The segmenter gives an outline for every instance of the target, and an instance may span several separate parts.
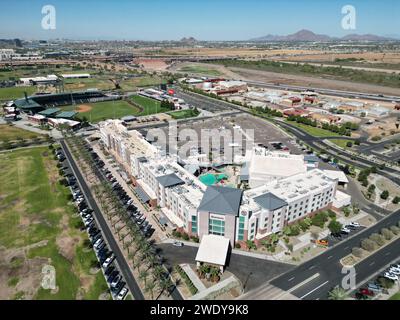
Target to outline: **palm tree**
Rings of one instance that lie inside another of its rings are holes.
[[[159,280],[163,277],[165,273],[165,269],[161,266],[160,265],[156,265],[153,269],[153,276],[155,280]]]
[[[146,285],[146,281],[149,274],[147,271],[148,270],[142,270],[141,272],[140,270],[139,277],[143,282],[144,280],[145,287]]]
[[[156,300],[162,295],[164,291],[167,291],[168,295],[170,294],[170,288],[174,285],[168,275],[167,277],[162,278],[158,283],[159,289],[160,287],[160,292]]]
[[[328,299],[331,300],[344,300],[346,299],[348,295],[344,289],[338,286],[336,286],[329,292]]]
[[[146,286],[145,285],[145,290],[146,292],[150,292],[151,296],[151,300],[154,300],[153,294],[155,293],[153,291],[156,286],[155,282],[148,282]]]

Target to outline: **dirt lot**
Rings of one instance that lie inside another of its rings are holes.
[[[261,81],[273,84],[277,83],[282,84],[321,88],[326,88],[338,90],[362,92],[369,93],[389,95],[399,95],[399,89],[359,83],[342,81],[336,80],[305,76],[293,75],[263,71],[231,67],[230,70],[240,75],[241,79],[257,81]]]
[[[383,137],[387,137],[400,132],[396,127],[397,119],[397,117],[389,117],[391,118],[381,119],[379,120],[373,124],[369,125],[365,125],[363,126],[363,130],[367,132],[370,138],[371,137],[379,136]]]

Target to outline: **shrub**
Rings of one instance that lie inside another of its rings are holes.
[[[382,192],[380,196],[381,199],[386,200],[387,200],[389,196],[389,192],[386,190]]]
[[[299,224],[299,226],[303,232],[307,231],[309,229],[309,225],[305,222],[304,221],[300,221]]]
[[[187,233],[183,233],[182,238],[184,239],[182,240],[188,241],[189,239],[189,235]]]
[[[379,285],[386,289],[389,289],[393,287],[394,283],[392,280],[391,280],[383,277],[379,277],[377,281]]]
[[[379,234],[375,233],[373,234],[368,238],[373,241],[379,246],[380,246],[384,245],[385,241],[383,236]]]
[[[355,257],[360,258],[363,256],[363,250],[360,248],[356,247],[352,249],[352,253]]]
[[[323,228],[325,225],[325,223],[328,219],[328,214],[325,212],[321,212],[317,214],[311,219],[312,221],[312,225],[317,226],[321,228]]]
[[[300,233],[300,229],[299,225],[294,225],[290,227],[291,231],[291,234],[289,235],[294,236],[298,236]]]
[[[178,230],[174,230],[173,232],[172,230],[172,235],[177,238],[181,238],[182,236],[181,232],[177,231]]]
[[[377,247],[377,244],[373,241],[369,239],[363,239],[361,242],[361,248],[365,250],[370,252],[374,251]]]
[[[400,228],[396,226],[392,226],[391,225],[390,230],[394,235],[398,235],[400,232]]]
[[[195,243],[199,243],[199,238],[196,236],[192,236],[190,237],[192,241],[193,240]]]
[[[328,214],[329,218],[333,219],[336,218],[336,213],[334,211],[330,210],[328,210]]]
[[[236,243],[235,246],[236,249],[240,249],[241,247],[242,246],[238,243]]]
[[[387,240],[391,240],[393,238],[393,234],[389,229],[385,228],[384,227],[381,231],[382,236]]]
[[[392,201],[393,204],[398,204],[400,201],[400,197],[399,196],[395,196]]]

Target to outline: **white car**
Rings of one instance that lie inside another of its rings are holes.
[[[392,268],[394,267],[390,268],[389,267],[388,272],[396,275],[400,275],[400,270],[396,268]]]
[[[116,298],[118,300],[123,300],[127,293],[128,293],[128,289],[125,287],[121,289]]]
[[[115,257],[113,256],[115,255],[112,255],[106,259],[103,263],[102,265],[104,269],[109,268],[107,267],[111,264]]]
[[[344,227],[340,230],[343,232],[347,234],[348,234],[352,231],[347,228]]]
[[[350,225],[354,227],[358,227],[357,228],[362,226],[357,222],[352,222],[348,225]]]
[[[382,275],[386,278],[394,281],[396,281],[400,278],[396,275],[388,272],[386,272]]]
[[[174,241],[173,244],[173,246],[179,247],[183,247],[185,245],[183,243],[178,241]]]

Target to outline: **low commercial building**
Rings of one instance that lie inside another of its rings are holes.
[[[55,84],[58,83],[59,80],[57,76],[55,75],[48,75],[46,76],[34,77],[30,77],[20,78],[19,82],[20,84],[25,86],[38,85]]]
[[[87,73],[84,73],[80,74],[61,74],[61,77],[65,79],[75,79],[86,78],[90,78],[91,76],[91,75]]]

